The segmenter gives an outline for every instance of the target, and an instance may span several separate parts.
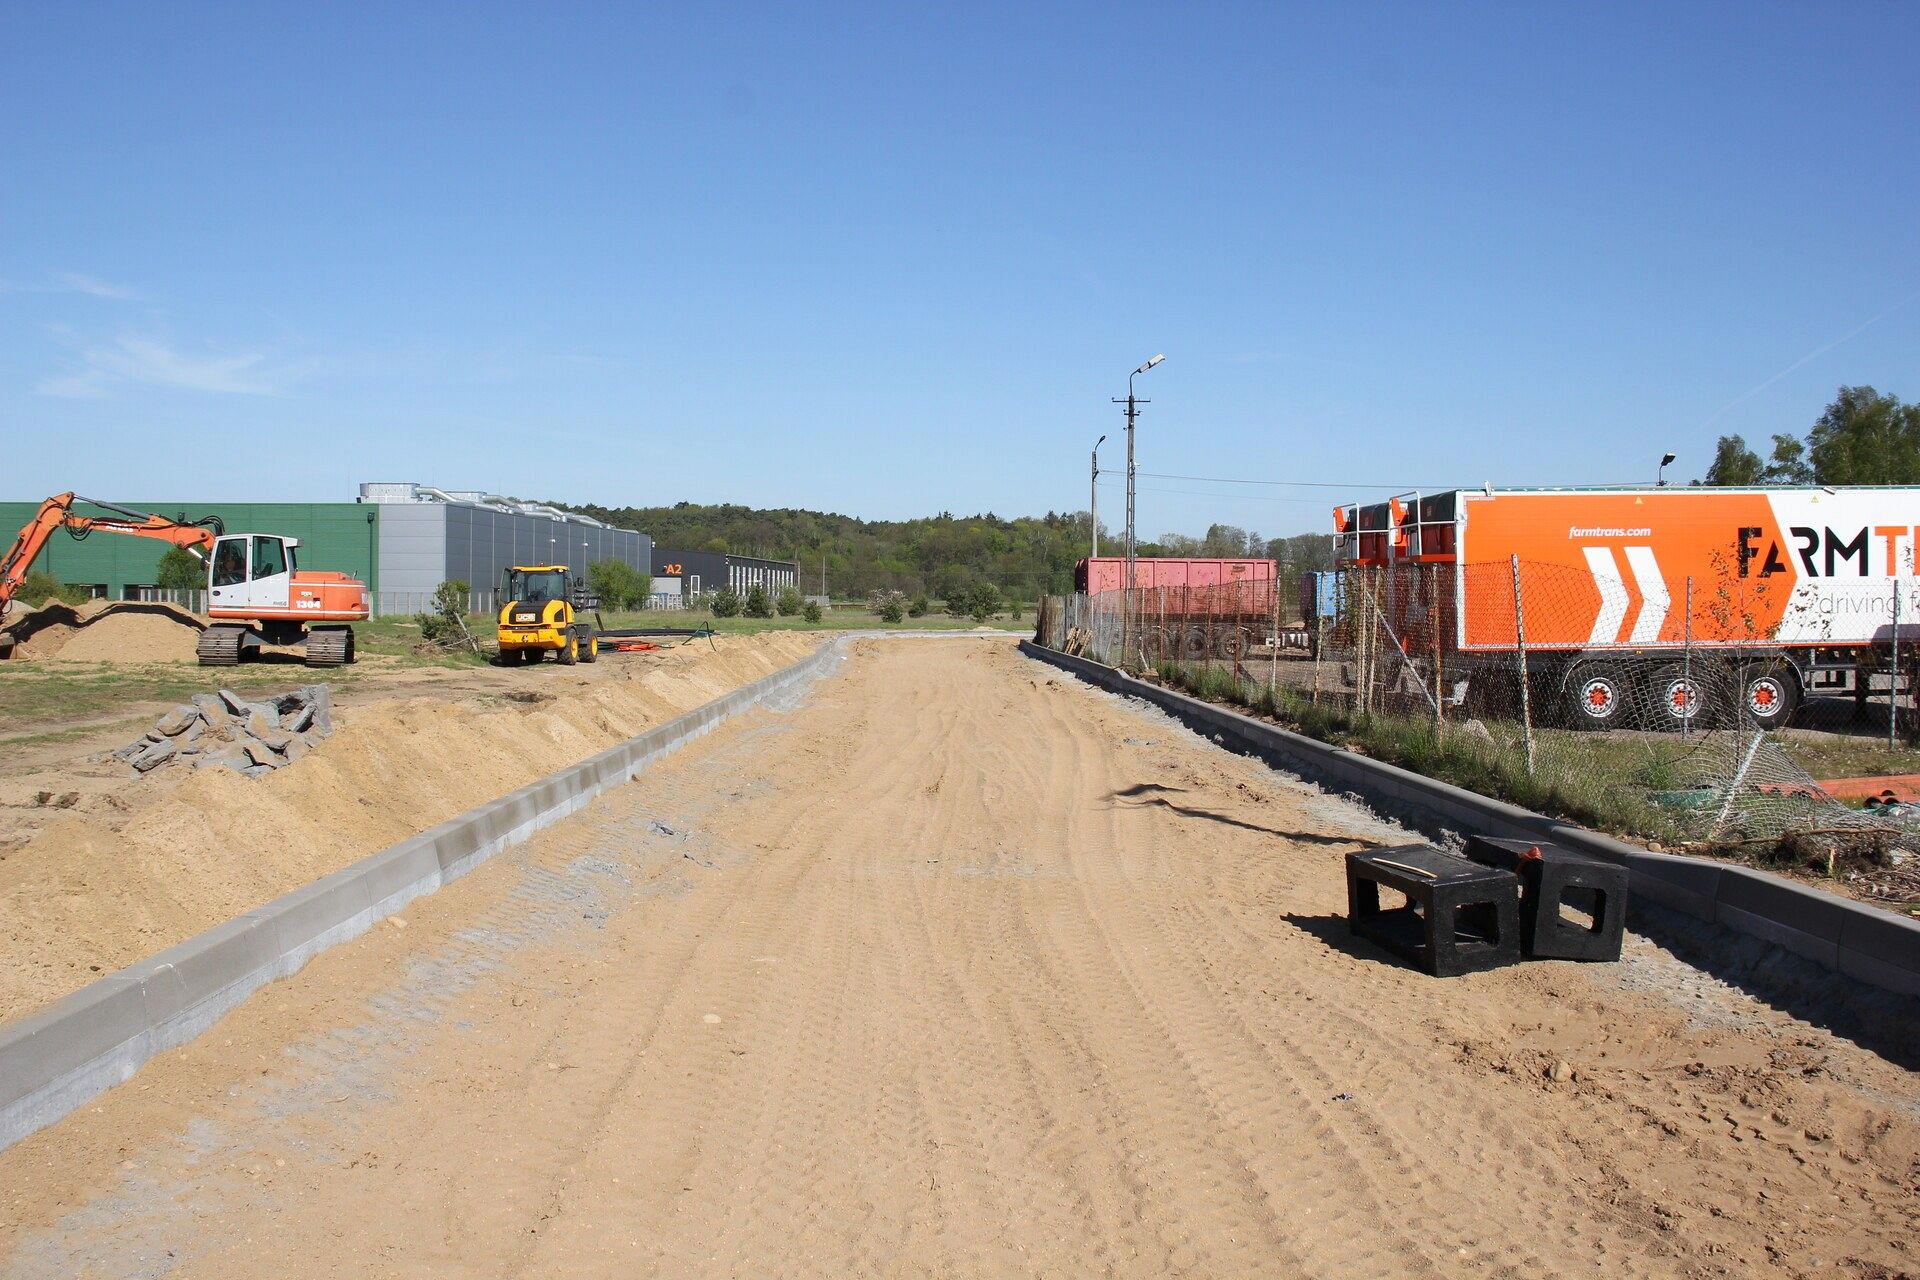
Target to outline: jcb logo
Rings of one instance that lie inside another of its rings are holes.
[[[1854,576],[1865,577],[1873,574],[1872,542],[1879,541],[1884,549],[1884,573],[1889,576],[1912,571],[1914,542],[1909,541],[1903,550],[1902,541],[1920,538],[1920,526],[1862,526],[1847,537],[1829,527],[1793,526],[1786,531],[1795,544],[1792,551],[1798,557],[1806,577],[1836,577],[1849,572]],[[1757,543],[1765,534],[1763,527],[1741,527],[1738,539],[1738,575],[1743,578],[1754,576],[1765,578],[1790,569],[1778,542],[1768,539],[1763,553]],[[1752,565],[1755,559],[1762,560],[1756,575]]]

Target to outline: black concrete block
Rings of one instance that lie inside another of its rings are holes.
[[[1628,895],[1627,869],[1548,842],[1469,836],[1465,852],[1475,863],[1517,874],[1522,886],[1520,909],[1523,948],[1530,957],[1614,962],[1620,957]],[[1563,905],[1587,917],[1584,922],[1563,913]]]
[[[1504,966],[1520,959],[1519,877],[1512,872],[1481,866],[1424,844],[1363,850],[1346,855],[1350,929],[1432,975],[1443,977]],[[1403,893],[1407,899],[1406,907],[1382,910],[1379,893],[1382,884]]]

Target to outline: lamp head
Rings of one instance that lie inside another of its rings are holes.
[[[1668,452],[1663,455],[1660,466],[1671,465],[1676,460],[1676,456],[1673,452]]]
[[[1166,359],[1164,354],[1157,354],[1135,370],[1136,374],[1143,373],[1151,369]]]

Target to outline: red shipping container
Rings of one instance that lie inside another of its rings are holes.
[[[1135,560],[1134,586],[1140,588],[1171,587],[1206,587],[1247,582],[1273,583],[1277,578],[1277,561],[1262,559],[1140,557]],[[1075,570],[1075,591],[1088,596],[1127,587],[1127,562],[1123,556],[1079,560]]]

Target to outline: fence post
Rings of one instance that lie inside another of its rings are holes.
[[[1280,649],[1281,609],[1281,595],[1279,581],[1276,579],[1273,585],[1273,626],[1271,631],[1268,656],[1269,664],[1269,709],[1277,715],[1277,676],[1278,656]]]
[[[1369,588],[1358,602],[1359,628],[1356,638],[1356,654],[1358,713],[1364,716],[1371,713],[1372,644],[1373,632],[1372,605],[1373,591]],[[1370,579],[1371,569],[1362,572]]]
[[[1180,635],[1177,651],[1182,669],[1185,670],[1189,660],[1188,641],[1192,624],[1191,599],[1191,582],[1182,582],[1182,603],[1180,607],[1178,624]]]
[[[1686,587],[1683,617],[1683,680],[1692,697],[1695,691],[1691,678],[1692,636],[1691,631],[1691,621],[1693,610],[1693,578],[1690,574],[1686,580]],[[1691,723],[1694,716],[1690,715],[1682,719],[1682,738],[1690,736]],[[1736,697],[1744,699],[1740,693],[1736,693]]]
[[[1899,577],[1895,576],[1893,580],[1892,635],[1891,663],[1888,695],[1889,709],[1888,746],[1890,750],[1897,749],[1898,704],[1900,681],[1900,646],[1901,594]]]
[[[1443,614],[1439,584],[1440,565],[1429,566],[1429,583],[1430,625],[1432,633],[1432,650],[1434,673],[1434,728],[1436,743],[1442,739],[1444,728],[1444,692],[1441,637]]]
[[[1316,599],[1316,639],[1312,656],[1313,660],[1313,685],[1311,693],[1312,705],[1319,706],[1321,669],[1326,657],[1325,645],[1326,635],[1326,623],[1324,612],[1320,607],[1320,602]]]
[[[1530,697],[1520,566],[1517,554],[1512,554],[1511,563],[1516,630],[1518,675],[1526,773],[1530,779],[1534,773],[1534,748],[1531,724]]]

